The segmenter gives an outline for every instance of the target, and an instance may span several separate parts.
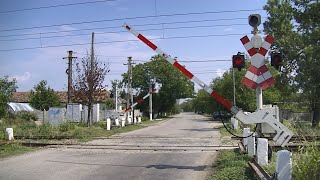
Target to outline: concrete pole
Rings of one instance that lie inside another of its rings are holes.
[[[257,107],[257,111],[261,109],[262,109],[263,104],[262,91],[261,87],[259,85],[256,89],[256,99]],[[258,137],[262,137],[262,127],[260,122],[258,125],[257,123],[257,135]]]
[[[235,107],[236,105],[236,99],[235,92],[236,94],[235,85],[235,79],[234,68],[232,68],[233,78],[233,102]]]
[[[154,120],[152,118],[152,92],[151,94],[152,90],[152,82],[153,84],[152,79],[150,79],[149,93],[151,93],[149,97],[149,113],[150,121]]]
[[[115,106],[116,112],[118,112],[118,81],[116,81],[115,94],[115,100],[116,106],[115,104],[116,108]]]
[[[72,76],[72,55],[73,51],[68,51],[68,104],[71,103],[71,92]]]

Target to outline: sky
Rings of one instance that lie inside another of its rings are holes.
[[[107,75],[104,84],[111,87],[111,80],[121,80],[121,75],[127,71],[127,57],[131,56],[136,64],[147,62],[156,53],[122,27],[123,23],[128,23],[148,38],[152,38],[155,44],[172,57],[177,57],[178,61],[201,80],[208,84],[215,78],[220,76],[231,67],[231,57],[238,52],[244,52],[245,50],[239,39],[245,35],[251,36],[251,29],[247,19],[250,14],[261,14],[263,22],[267,16],[266,12],[262,10],[267,0],[244,0],[240,1],[228,0],[221,1],[205,0],[107,0],[83,0],[79,1],[73,0],[30,0],[26,1],[16,0],[1,0],[0,5],[0,77],[8,76],[17,80],[18,91],[29,91],[42,80],[46,80],[51,88],[57,91],[67,91],[67,60],[62,58],[68,56],[67,51],[72,50],[77,58],[74,62],[79,62],[91,49],[91,33],[95,32],[95,51],[98,56],[99,60],[110,65],[110,71]],[[82,2],[93,2],[89,3],[77,4]],[[40,8],[50,6],[50,8]],[[263,28],[261,24],[259,29]]]

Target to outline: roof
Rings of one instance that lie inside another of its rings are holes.
[[[7,103],[9,107],[10,107],[13,112],[26,111],[34,111],[34,109],[28,104],[30,103],[18,103],[10,102],[8,103]]]
[[[26,103],[30,102],[30,92],[13,92],[13,93],[12,97],[11,102],[24,103]],[[104,102],[109,99],[110,99],[110,95],[109,91],[104,90],[97,99],[97,102]],[[58,95],[61,103],[66,103],[67,101],[67,92],[65,91],[58,91],[56,92]],[[75,99],[77,98],[72,98]]]

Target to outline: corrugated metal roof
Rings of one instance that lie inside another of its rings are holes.
[[[34,111],[34,109],[28,104],[30,103],[19,103],[9,102],[8,105],[11,109],[12,110],[15,112],[24,111]]]

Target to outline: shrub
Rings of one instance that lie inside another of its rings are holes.
[[[31,120],[35,121],[39,119],[38,118],[36,114],[32,112],[22,111],[21,111],[17,113],[16,116],[16,117],[26,121],[31,121]]]
[[[59,125],[59,127],[58,127],[60,132],[66,132],[72,130],[76,129],[75,128],[75,124],[73,123],[71,123],[67,122],[69,123],[64,123]]]
[[[293,161],[293,179],[304,179],[308,176],[308,179],[319,179],[320,177],[320,150],[317,145],[316,143],[315,143],[310,146],[307,146],[301,149],[300,150],[298,154],[294,154]]]
[[[38,129],[38,134],[42,136],[47,136],[54,135],[54,128],[49,124],[43,124],[39,126]]]

